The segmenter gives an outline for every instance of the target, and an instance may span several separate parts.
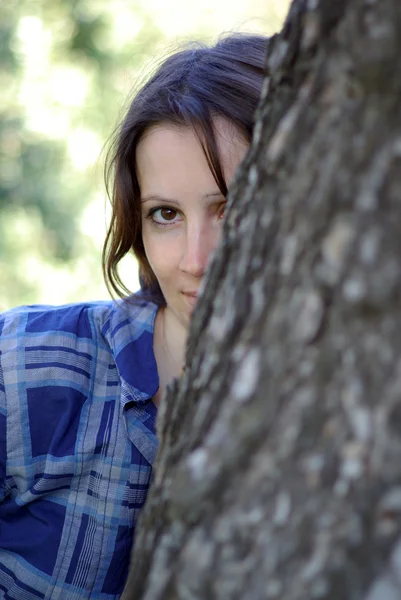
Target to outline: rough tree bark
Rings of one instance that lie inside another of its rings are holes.
[[[166,397],[160,424],[161,443],[152,490],[142,516],[124,600],[260,599],[393,600],[401,598],[401,68],[401,0],[294,0],[282,32],[271,40],[267,58],[268,71],[252,147],[233,188],[222,242],[209,272],[207,286],[197,308],[192,328],[185,375]]]

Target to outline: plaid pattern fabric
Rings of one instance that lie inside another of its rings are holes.
[[[155,432],[156,406],[149,400],[158,390],[158,376],[153,350],[153,330],[157,306],[134,296],[132,304],[104,302],[53,307],[39,306],[14,309],[0,315],[0,597],[8,600],[69,599],[119,599],[125,582],[136,520],[147,494],[157,443]]]

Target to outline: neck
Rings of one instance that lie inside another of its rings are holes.
[[[185,351],[188,331],[177,319],[173,313],[167,308],[163,310],[162,325],[163,345],[172,367],[176,370],[176,376],[178,376],[183,370],[185,358]]]
[[[157,405],[159,403],[165,388],[173,379],[180,376],[182,372],[184,364],[187,335],[188,331],[178,320],[172,312],[167,307],[159,309],[156,317],[154,339],[154,352],[158,369],[159,381],[159,390],[154,400]]]

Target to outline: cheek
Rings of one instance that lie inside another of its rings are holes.
[[[179,251],[177,241],[174,237],[164,232],[160,234],[156,232],[143,231],[143,243],[147,259],[152,270],[159,282],[169,277],[174,271],[179,261]]]

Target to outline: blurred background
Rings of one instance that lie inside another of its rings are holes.
[[[103,180],[103,166],[107,143],[123,112],[128,96],[152,66],[152,60],[184,41],[198,39],[213,42],[221,32],[235,30],[271,34],[279,30],[288,10],[289,0],[204,0],[197,2],[186,0],[0,0],[0,307],[6,308],[25,303],[59,303],[109,298],[101,275],[101,252],[109,211]],[[127,258],[122,266],[122,273],[131,291],[138,288],[136,264],[133,258]]]

